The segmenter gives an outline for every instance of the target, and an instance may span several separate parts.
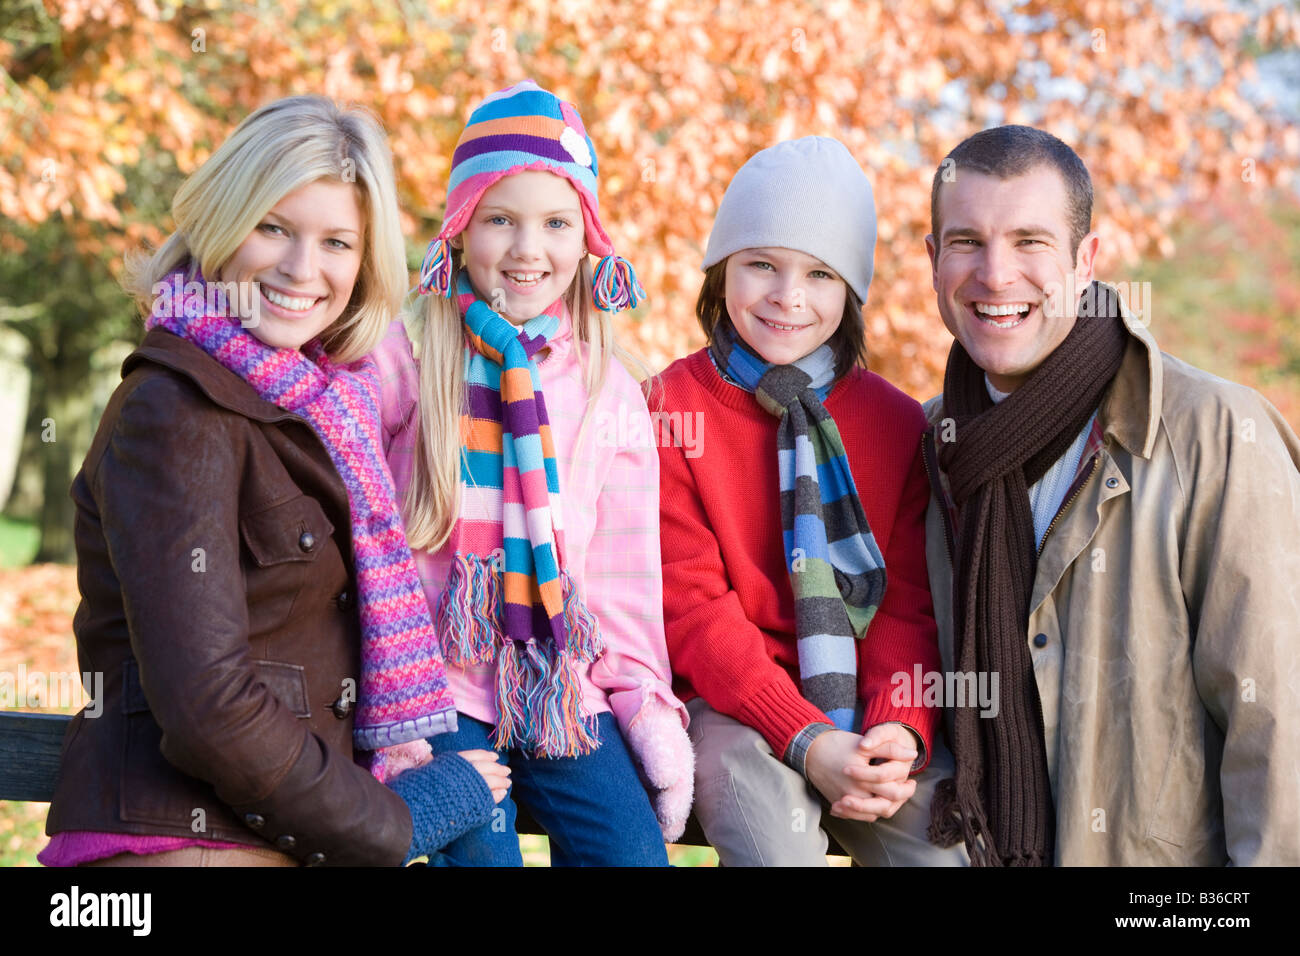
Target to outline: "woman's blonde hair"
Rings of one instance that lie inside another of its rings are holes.
[[[326,97],[310,95],[284,98],[262,106],[243,121],[209,159],[178,189],[172,205],[175,230],[156,252],[129,257],[123,284],[146,315],[152,307],[155,285],[177,269],[185,269],[189,280],[198,272],[213,280],[253,229],[281,199],[300,188],[321,180],[355,184],[365,223],[362,261],[351,299],[338,321],[323,333],[322,340],[331,357],[340,362],[351,362],[375,349],[400,307],[408,281],[391,156],[379,119],[361,106],[342,107]]]
[[[459,516],[461,464],[464,440],[460,419],[465,406],[465,331],[456,301],[434,294],[419,296],[406,314],[408,328],[418,344],[420,361],[419,422],[412,472],[405,492],[403,510],[408,541],[413,550],[438,550],[448,539]],[[610,313],[593,308],[590,261],[584,257],[564,297],[572,320],[577,353],[587,397],[575,449],[582,444],[591,412],[607,379],[611,357],[616,359],[637,379],[649,377],[643,362],[618,342]],[[452,290],[456,289],[461,265],[459,251],[453,251]]]

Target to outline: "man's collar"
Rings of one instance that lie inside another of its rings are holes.
[[[1131,454],[1148,459],[1153,452],[1162,411],[1162,366],[1160,350],[1146,325],[1134,315],[1115,289],[1111,288],[1120,304],[1121,316],[1130,337],[1120,368],[1101,403],[1099,419],[1107,435],[1111,436]]]

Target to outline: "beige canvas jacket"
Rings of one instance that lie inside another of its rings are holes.
[[[1160,352],[1148,331],[1124,309],[1131,337],[1120,371],[1099,408],[1105,444],[1047,532],[1038,561],[1026,633],[1042,704],[1049,771],[1056,807],[1057,865],[1300,865],[1300,441],[1273,406],[1251,389],[1212,376]],[[953,668],[951,529],[946,482],[936,465],[944,418],[941,396],[925,405],[932,429],[922,441],[934,491],[927,518],[927,555],[945,672]]]

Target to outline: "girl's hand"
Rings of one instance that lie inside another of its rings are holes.
[[[499,760],[499,755],[496,751],[478,750],[458,751],[458,755],[471,764],[481,775],[491,790],[494,802],[499,804],[509,790],[511,768]]]

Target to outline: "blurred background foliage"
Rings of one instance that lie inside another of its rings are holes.
[[[598,151],[603,219],[620,250],[634,263],[651,297],[621,328],[654,369],[702,345],[693,317],[701,257],[715,208],[731,176],[752,153],[779,140],[816,133],[845,141],[873,181],[880,220],[875,277],[865,312],[873,368],[921,400],[937,392],[950,340],[935,313],[925,250],[930,178],[941,157],[969,132],[1010,121],[1042,126],[1074,145],[1094,175],[1103,280],[1152,283],[1147,305],[1154,334],[1166,349],[1214,372],[1256,386],[1300,425],[1300,214],[1294,174],[1300,151],[1300,8],[1295,0],[1056,0],[882,0],[718,0],[523,0],[511,3],[164,0],[0,0],[0,568],[0,621],[0,667],[58,650],[71,671],[72,571],[22,565],[73,561],[68,491],[124,357],[143,331],[117,281],[126,252],[160,242],[171,229],[169,205],[176,188],[252,109],[276,97],[313,91],[368,105],[383,121],[393,147],[411,266],[438,225],[452,147],[471,106],[484,95],[528,76],[579,105]],[[36,592],[66,598],[49,617],[58,641],[33,638],[27,607]],[[0,863],[9,836],[0,816]]]

